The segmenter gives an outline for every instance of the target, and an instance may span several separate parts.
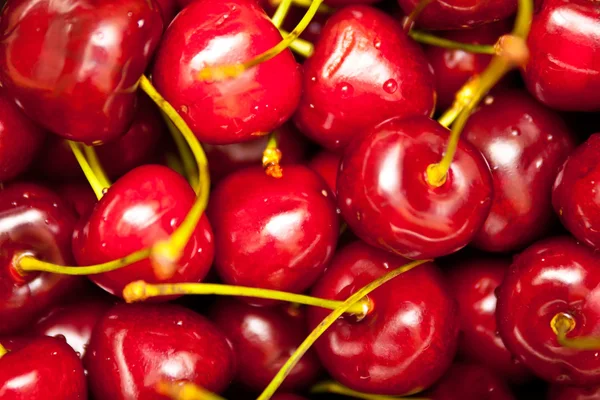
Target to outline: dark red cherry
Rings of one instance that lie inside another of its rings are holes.
[[[97,198],[89,184],[87,183],[65,183],[55,186],[56,192],[60,195],[64,202],[68,204],[75,212],[80,217],[87,217],[97,202]]]
[[[490,165],[494,187],[494,192],[491,210],[484,224],[475,237],[473,244],[477,247],[487,251],[509,252],[521,249],[547,234],[555,220],[551,202],[552,184],[561,165],[574,148],[576,139],[559,116],[538,103],[526,93],[514,90],[502,92],[492,96],[488,96],[479,109],[472,114],[464,129],[462,137],[480,150]]]
[[[444,375],[426,395],[433,400],[459,400],[474,399],[481,400],[515,400],[514,396],[505,382],[483,364],[476,364],[454,363]]]
[[[500,335],[507,348],[538,376],[548,381],[564,384],[588,386],[600,384],[600,361],[597,350],[578,350],[563,347],[558,343],[552,320],[560,313],[570,316],[575,323],[574,329],[568,333],[567,337],[600,337],[600,268],[600,259],[592,250],[569,237],[556,237],[537,242],[515,258],[498,292],[497,316]]]
[[[165,398],[156,392],[155,386],[162,381],[170,382],[187,381],[213,392],[219,392],[225,389],[234,376],[236,362],[234,353],[226,338],[220,330],[204,317],[180,306],[165,304],[122,304],[110,309],[96,325],[84,360],[93,394],[98,399],[124,400],[128,399],[161,400]]]
[[[166,30],[171,21],[175,16],[177,12],[178,5],[176,0],[155,0],[159,7],[163,18],[163,25]]]
[[[600,155],[600,133],[592,135],[572,153],[562,167],[556,178],[552,194],[552,204],[562,223],[578,240],[596,249],[600,248],[600,196],[600,167],[598,163]]]
[[[333,255],[339,233],[338,218],[333,198],[325,183],[316,173],[304,166],[284,166],[282,179],[269,176],[260,167],[244,169],[231,175],[221,182],[212,193],[208,209],[208,215],[215,231],[215,265],[220,276],[225,282],[231,284],[297,292],[302,292],[316,281]]]
[[[523,75],[529,91],[541,102],[553,108],[570,111],[600,111],[600,4],[593,0],[545,0],[540,11],[534,16],[528,38],[528,45],[530,52],[530,58]]]
[[[289,49],[273,58],[244,72],[238,77],[221,81],[201,81],[197,75],[205,67],[235,64],[247,61],[276,45],[281,39],[281,35],[258,4],[251,0],[236,0],[216,1],[204,0],[194,2],[182,10],[166,31],[157,54],[153,75],[154,83],[163,96],[175,107],[201,141],[211,144],[228,144],[246,141],[266,134],[280,126],[291,116],[297,106],[301,90],[301,71]]]
[[[98,203],[84,225],[77,228],[73,237],[73,252],[79,265],[93,265],[121,258],[144,248],[150,247],[158,241],[167,239],[183,221],[195,199],[195,195],[191,187],[183,177],[166,167],[155,165],[146,165],[134,169],[114,183]],[[90,276],[93,281],[109,293],[120,296],[124,287],[132,281],[143,280],[150,282],[197,282],[206,276],[213,259],[214,248],[212,231],[207,218],[203,216],[192,235],[184,251],[174,275],[166,280],[158,280],[149,259],[143,260],[114,271]]]
[[[76,220],[74,212],[53,192],[39,185],[19,183],[11,185],[0,191],[0,334],[10,334],[22,330],[63,297],[81,280],[80,278],[44,273],[32,273],[22,276],[16,271],[14,263],[21,254],[32,255],[42,260],[62,265],[73,265],[71,250],[71,238]]]
[[[15,178],[20,174],[25,171],[40,149],[46,135],[45,131],[30,121],[14,104],[6,95],[3,90],[0,94],[0,182],[4,182]]]
[[[135,88],[149,61],[162,33],[163,25],[160,11],[153,1],[137,0],[16,0],[10,2],[3,8],[0,21],[0,82],[17,104],[36,122],[63,137],[88,143],[108,141],[126,132],[133,118],[136,95]]]
[[[426,263],[397,277],[369,294],[374,306],[370,313],[359,322],[353,317],[338,319],[315,344],[320,360],[334,379],[355,390],[371,393],[397,395],[423,390],[435,382],[449,366],[455,354],[459,325],[458,310],[454,300],[444,284],[442,275],[434,264]],[[312,296],[343,301],[359,289],[390,271],[409,262],[404,258],[369,246],[361,242],[356,242],[339,251],[325,273],[312,290]],[[330,311],[315,307],[308,310],[309,324],[314,329]]]
[[[517,0],[448,0],[446,1],[434,1],[427,3],[426,7],[417,15],[416,23],[423,28],[434,30],[447,29],[462,29],[481,25],[506,18],[512,15],[517,9]],[[398,0],[398,3],[406,15],[409,15],[421,4],[421,0]]]
[[[346,151],[341,164],[337,180],[337,199],[342,215],[355,234],[368,243],[397,253],[412,259],[433,258],[454,252],[467,245],[478,231],[488,214],[492,198],[492,181],[489,169],[484,159],[474,147],[465,141],[460,141],[445,183],[438,188],[429,184],[426,175],[427,167],[441,160],[448,141],[449,131],[428,117],[414,117],[406,119],[392,119],[375,127],[361,140],[357,141]]]
[[[266,387],[290,356],[302,342],[309,333],[306,322],[304,312],[300,309],[289,310],[290,306],[264,307],[256,307],[232,298],[221,298],[213,305],[209,314],[211,319],[231,341],[238,360],[237,376],[235,380],[251,390],[260,392]],[[308,388],[316,379],[320,371],[320,364],[314,351],[309,351],[299,362],[286,378],[281,386],[282,390],[291,390]]]
[[[295,122],[302,132],[321,145],[331,150],[341,149],[347,146],[353,138],[362,136],[374,125],[388,118],[430,114],[434,106],[435,100],[433,75],[421,50],[404,32],[399,22],[379,10],[366,6],[350,6],[340,10],[329,19],[315,48],[314,55],[304,63],[304,92],[295,117]]]
[[[334,195],[337,193],[337,175],[341,160],[341,155],[323,150],[312,158],[308,164],[308,167],[318,173],[325,181]]]
[[[41,337],[18,341],[19,345],[13,347],[11,341],[1,343],[10,351],[0,358],[0,395],[3,400],[36,400],[59,399],[70,400],[87,399],[87,386],[83,366],[77,355],[63,340],[43,336]]]
[[[600,400],[600,386],[585,387],[565,386],[566,385],[552,384],[548,391],[548,400]]]
[[[505,273],[511,263],[510,259],[505,258],[473,255],[469,254],[450,263],[447,269],[446,278],[453,295],[459,304],[461,327],[461,334],[459,340],[459,353],[467,360],[484,365],[510,381],[520,383],[529,379],[531,375],[527,370],[506,348],[498,334],[496,319],[496,304],[497,300],[495,292],[502,282]]]

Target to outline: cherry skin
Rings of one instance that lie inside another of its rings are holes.
[[[560,166],[575,147],[576,138],[561,118],[537,102],[524,92],[515,90],[501,92],[487,98],[483,105],[471,115],[464,129],[462,137],[476,147],[484,156],[490,165],[494,187],[494,194],[490,213],[474,240],[473,245],[485,251],[507,252],[519,250],[547,234],[555,221],[551,200],[552,185]]]
[[[60,195],[64,202],[68,204],[75,212],[76,215],[80,217],[87,217],[97,203],[97,199],[89,184],[87,183],[65,183],[55,186],[56,192]]]
[[[95,398],[116,400],[135,399],[156,400],[165,398],[156,392],[155,386],[162,381],[172,382],[187,381],[213,392],[219,392],[225,389],[234,376],[236,361],[232,348],[221,331],[204,317],[180,306],[165,304],[122,304],[110,309],[97,324],[93,332],[84,363],[87,368],[91,388]]]
[[[163,25],[160,11],[153,1],[137,0],[108,0],[104,1],[86,0],[18,0],[7,3],[0,17],[0,82],[7,92],[34,121],[65,138],[90,143],[109,141],[126,132],[131,123],[136,99],[135,88],[149,61],[162,33]]]
[[[222,331],[228,338],[232,344],[238,360],[236,381],[251,390],[260,392],[266,387],[279,370],[309,333],[306,323],[304,313],[299,309],[294,310],[295,314],[281,306],[275,307],[256,307],[245,303],[233,298],[221,298],[213,305],[209,313],[211,319]],[[282,390],[288,390],[303,389],[311,386],[315,381],[320,371],[320,364],[314,351],[309,351],[299,362],[286,378],[281,387]]]
[[[528,38],[528,46],[530,50],[530,58],[523,74],[527,88],[541,102],[553,108],[569,111],[600,111],[600,4],[592,0],[545,0],[540,11],[534,16]]]
[[[295,122],[302,132],[327,149],[334,150],[343,149],[356,137],[362,137],[372,126],[389,118],[431,114],[435,101],[433,75],[421,50],[404,32],[399,22],[381,11],[367,6],[350,6],[340,10],[329,19],[315,48],[314,54],[304,64],[304,92],[295,117]]]
[[[191,187],[183,177],[166,167],[155,165],[146,165],[134,169],[114,183],[98,203],[87,220],[77,227],[73,236],[73,252],[79,265],[95,265],[124,257],[136,251],[150,247],[158,241],[167,239],[182,222],[195,200],[195,195]],[[178,263],[175,273],[171,278],[163,280],[156,277],[150,260],[146,259],[117,270],[89,276],[97,285],[113,295],[121,296],[125,286],[132,281],[141,280],[154,283],[161,282],[197,282],[205,277],[213,260],[214,248],[212,231],[207,218],[203,216],[194,231]]]
[[[177,12],[178,5],[176,0],[155,0],[160,9],[163,20],[163,25],[166,30],[171,21],[175,16]]]
[[[492,180],[488,166],[477,150],[466,142],[460,140],[445,183],[436,188],[428,183],[426,173],[428,166],[440,161],[446,149],[449,131],[436,122],[426,117],[414,117],[406,119],[391,119],[375,127],[361,140],[354,142],[344,155],[337,178],[337,201],[343,217],[355,234],[366,242],[413,259],[434,258],[455,252],[467,245],[478,231],[488,214],[492,199]]]
[[[548,391],[548,400],[600,400],[600,386],[594,386],[586,388],[569,386],[555,384],[550,387]]]
[[[341,156],[335,153],[326,151],[322,151],[310,160],[308,167],[318,173],[325,181],[334,195],[337,193],[337,175],[341,160]]]
[[[225,283],[295,292],[301,292],[310,287],[318,278],[333,255],[339,232],[338,218],[334,202],[325,182],[313,171],[303,166],[284,166],[282,178],[274,178],[268,175],[259,167],[242,170],[231,175],[221,182],[211,194],[208,210],[208,216],[215,230],[215,265],[221,278]]]
[[[563,225],[579,240],[595,249],[600,248],[600,235],[597,228],[600,224],[600,198],[596,192],[600,183],[600,167],[596,164],[600,153],[600,133],[592,135],[572,153],[562,167],[555,180],[552,195],[552,204]]]
[[[280,126],[291,116],[297,106],[301,90],[301,76],[300,69],[289,49],[271,59],[244,72],[238,77],[221,81],[203,81],[197,76],[204,67],[235,64],[247,61],[276,45],[282,37],[260,6],[251,0],[235,0],[219,1],[203,0],[194,2],[182,10],[166,31],[157,54],[153,74],[154,83],[163,96],[173,105],[201,141],[210,144],[228,144],[246,141],[266,134]]]
[[[436,381],[450,365],[456,349],[459,325],[457,305],[444,284],[441,274],[434,264],[428,263],[419,266],[397,277],[369,294],[374,309],[359,322],[353,317],[338,319],[315,344],[318,355],[324,366],[333,378],[349,388],[359,391],[380,394],[398,395],[425,389]],[[339,251],[325,273],[312,290],[312,296],[343,301],[359,289],[388,272],[407,263],[404,258],[369,246],[361,242],[355,242]],[[309,325],[314,329],[331,311],[315,307],[308,310]]]
[[[71,238],[76,221],[74,213],[55,193],[39,185],[20,183],[9,186],[0,191],[0,334],[13,334],[26,327],[48,309],[55,304],[80,282],[81,278],[57,275],[48,273],[32,273],[22,276],[15,270],[15,263],[21,254],[31,254],[42,260],[62,265],[73,265],[71,250]]]
[[[572,317],[576,325],[566,337],[596,337],[600,335],[600,311],[598,297],[598,287],[600,287],[600,272],[597,267],[600,260],[591,249],[569,237],[556,237],[540,241],[529,247],[516,258],[507,273],[498,293],[497,316],[500,335],[507,348],[537,375],[545,380],[562,384],[587,386],[600,384],[600,360],[596,355],[598,351],[567,349],[559,344],[551,323],[556,314],[564,313]]]
[[[14,342],[2,343],[9,352],[0,358],[0,393],[3,400],[33,400],[62,399],[66,400],[87,399],[86,380],[82,364],[75,352],[62,340],[48,337],[39,337],[31,339],[17,341],[20,345],[12,346]]]
[[[511,263],[510,259],[469,254],[460,258],[449,265],[446,274],[446,278],[452,293],[458,303],[460,312],[461,332],[459,340],[459,353],[464,359],[487,366],[501,376],[513,382],[521,383],[529,379],[531,374],[526,369],[507,349],[497,333],[496,312],[496,296],[495,292],[502,282],[505,273]]]

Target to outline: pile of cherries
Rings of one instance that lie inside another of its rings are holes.
[[[513,399],[600,400],[600,174],[600,3],[596,0],[184,0],[6,0],[0,16],[0,400],[308,399],[313,398],[509,400]]]

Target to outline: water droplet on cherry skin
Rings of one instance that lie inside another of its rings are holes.
[[[353,86],[348,83],[344,82],[341,83],[336,86],[336,90],[340,92],[341,96],[341,97],[345,98],[350,97],[353,93]]]
[[[390,94],[392,94],[396,92],[398,88],[398,84],[396,80],[392,79],[390,79],[386,81],[383,86],[384,91]]]

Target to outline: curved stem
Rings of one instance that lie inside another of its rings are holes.
[[[281,178],[283,175],[283,171],[280,165],[282,154],[278,147],[278,131],[273,131],[270,135],[262,157],[262,165],[265,170],[266,174],[272,177],[277,178]]]
[[[300,345],[278,372],[257,400],[268,400],[274,394],[281,384],[297,363],[313,344],[336,320],[350,309],[356,303],[360,301],[371,292],[392,279],[430,260],[421,260],[419,261],[414,261],[396,269],[375,280],[356,292],[345,301],[341,306],[337,308],[328,315],[309,335]]]
[[[404,31],[408,33],[411,31],[414,24],[416,20],[421,13],[433,0],[420,0],[420,1],[408,16],[404,19],[403,23],[403,27]]]
[[[212,67],[206,67],[200,71],[198,75],[200,80],[222,80],[239,76],[244,71],[271,59],[289,47],[292,42],[297,39],[311,22],[323,0],[313,0],[310,6],[301,20],[290,34],[273,47],[253,58],[245,62],[236,64]]]
[[[198,386],[190,382],[176,382],[176,383],[161,381],[155,387],[157,392],[162,395],[169,397],[174,400],[226,400],[218,395],[201,388]]]
[[[298,7],[301,8],[307,8],[311,6],[312,0],[292,0],[293,5]],[[325,4],[321,4],[319,7],[318,12],[321,13],[331,14],[336,10],[330,7]],[[271,0],[269,1],[272,6],[278,6],[281,2],[283,0]]]
[[[94,173],[90,165],[84,155],[78,143],[68,140],[67,141],[84,174],[99,201],[103,196],[105,187],[102,184],[98,178]]]
[[[297,38],[289,46],[291,50],[300,55],[306,58],[308,58],[312,56],[314,52],[314,45],[310,42],[301,38]],[[284,36],[290,35],[287,31],[280,29],[281,34]]]
[[[8,352],[4,346],[0,343],[0,358],[2,358],[5,354],[9,353]]]
[[[310,389],[311,393],[328,393],[337,394],[364,400],[430,400],[427,398],[418,398],[410,397],[412,398],[393,396],[381,395],[358,392],[348,388],[335,381],[324,381],[315,385]]]
[[[492,45],[472,44],[459,42],[436,36],[424,31],[410,30],[409,36],[420,43],[431,45],[444,48],[461,50],[472,53],[494,55],[496,52],[495,47]]]
[[[280,28],[291,7],[293,0],[284,0],[280,1],[274,14],[271,20],[274,25],[278,28]]]
[[[101,185],[105,188],[109,188],[112,184],[110,180],[107,176],[99,160],[96,152],[94,147],[82,144],[83,150],[89,164],[94,174],[97,178]]]
[[[574,329],[576,325],[575,319],[570,314],[560,312],[554,316],[551,322],[551,327],[556,334],[558,343],[563,347],[578,350],[583,350],[596,351],[600,349],[600,337],[582,337],[568,338],[566,335]]]
[[[143,281],[136,281],[127,285],[123,291],[123,297],[127,303],[144,300],[153,297],[179,295],[216,295],[248,297],[283,301],[300,304],[330,309],[335,309],[343,304],[343,302],[319,298],[298,294],[267,289],[220,284],[200,283],[153,284],[149,284]],[[353,305],[347,312],[360,316],[368,314],[371,311],[372,305],[368,299]]]
[[[165,113],[161,111],[161,112],[166,123],[169,131],[177,148],[181,161],[181,165],[183,170],[183,174],[195,191],[197,195],[201,189],[199,185],[199,179],[197,167],[193,154],[181,133]]]
[[[124,267],[147,258],[150,256],[151,248],[140,250],[122,258],[104,263],[90,266],[63,266],[45,262],[26,255],[18,259],[18,262],[15,263],[15,268],[19,274],[24,275],[28,272],[47,272],[66,275],[90,275],[113,271]]]

